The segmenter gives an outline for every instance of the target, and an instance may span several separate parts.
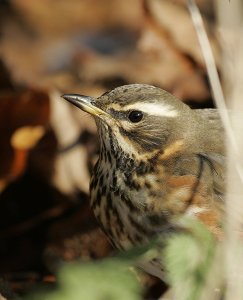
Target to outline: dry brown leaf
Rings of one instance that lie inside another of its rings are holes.
[[[11,0],[15,10],[23,16],[25,20],[29,23],[31,28],[34,28],[40,32],[46,34],[46,33],[65,34],[71,31],[77,32],[81,28],[87,29],[90,28],[102,28],[123,26],[131,28],[139,28],[141,25],[142,12],[140,0],[127,1],[113,0],[69,0],[68,2],[64,0],[55,1],[51,0],[31,0]]]
[[[173,41],[178,50],[189,55],[198,63],[204,67],[204,61],[196,33],[187,7],[179,5],[173,1],[167,0],[149,0],[149,5],[150,11],[153,17],[168,34]],[[219,52],[218,45],[215,38],[212,35],[210,31],[209,33],[210,41],[215,55],[216,61],[219,61]],[[205,18],[205,22],[207,21]]]
[[[78,189],[86,193],[89,191],[89,186],[90,176],[87,163],[88,159],[87,148],[77,144],[69,150],[58,155],[55,162],[55,172],[53,176],[53,182],[56,187],[64,193],[73,194]],[[79,138],[82,131],[87,129],[95,132],[95,128],[93,119],[87,117],[85,113],[77,109],[77,112],[80,116],[80,118],[74,116],[75,109],[63,99],[62,100],[60,93],[54,92],[51,95],[51,116],[50,118],[52,126],[57,137],[57,140],[60,148],[63,149],[78,141]]]
[[[149,43],[152,44],[156,43],[156,52],[150,50],[144,49],[144,41],[140,40],[140,52],[134,52],[128,55],[114,58],[99,56],[93,57],[93,59],[88,61],[82,61],[80,64],[80,70],[79,75],[81,79],[87,82],[101,82],[113,78],[123,78],[125,82],[132,83],[143,83],[156,85],[165,89],[173,93],[174,90],[179,91],[183,99],[196,99],[199,101],[209,98],[209,92],[203,77],[199,70],[193,67],[189,61],[178,53],[176,49],[172,49],[151,30],[149,33]],[[187,89],[187,79],[194,84],[194,87],[191,91]],[[142,36],[147,40],[148,36]]]

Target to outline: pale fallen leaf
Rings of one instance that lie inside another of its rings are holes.
[[[45,132],[45,130],[43,126],[25,126],[21,127],[16,130],[15,131],[11,137],[11,144],[13,148],[24,150],[29,150],[33,148],[43,136]]]
[[[87,165],[87,150],[84,146],[76,145],[67,151],[62,152],[58,154],[55,163],[55,172],[53,178],[53,183],[60,190],[65,193],[72,194],[78,189],[88,194],[90,177]],[[53,91],[50,96],[51,102],[51,112],[50,121],[56,135],[60,149],[64,149],[78,141],[80,134],[89,121],[89,119],[82,123],[73,115],[73,107],[64,100],[61,97],[60,93]],[[82,115],[81,110],[80,113]]]

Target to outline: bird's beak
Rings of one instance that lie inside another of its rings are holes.
[[[94,116],[96,116],[100,117],[105,115],[109,115],[107,113],[94,105],[95,99],[94,97],[87,96],[76,94],[65,94],[61,96],[63,98],[69,102],[76,106],[82,110]]]

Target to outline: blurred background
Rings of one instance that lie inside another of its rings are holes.
[[[63,93],[77,93],[96,96],[119,85],[134,83],[144,83],[158,86],[170,92],[194,108],[213,107],[206,71],[201,52],[185,0],[135,0],[131,1],[113,0],[1,0],[0,5],[0,260],[0,291],[8,299],[14,299],[14,294],[23,295],[40,282],[52,283],[55,279],[54,273],[60,262],[78,259],[89,261],[106,257],[114,252],[99,228],[90,210],[88,192],[90,175],[98,153],[98,144],[95,125],[92,119],[60,98]],[[217,64],[219,60],[219,49],[215,33],[215,19],[212,0],[198,0],[197,3],[203,15]],[[147,292],[150,296],[161,293],[164,288],[155,278],[146,277]]]

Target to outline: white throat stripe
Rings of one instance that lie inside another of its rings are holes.
[[[140,110],[146,113],[156,116],[171,117],[175,117],[178,115],[178,111],[174,109],[169,105],[164,104],[152,103],[140,103],[142,104],[135,103],[137,104],[133,104],[126,107],[126,110]]]

